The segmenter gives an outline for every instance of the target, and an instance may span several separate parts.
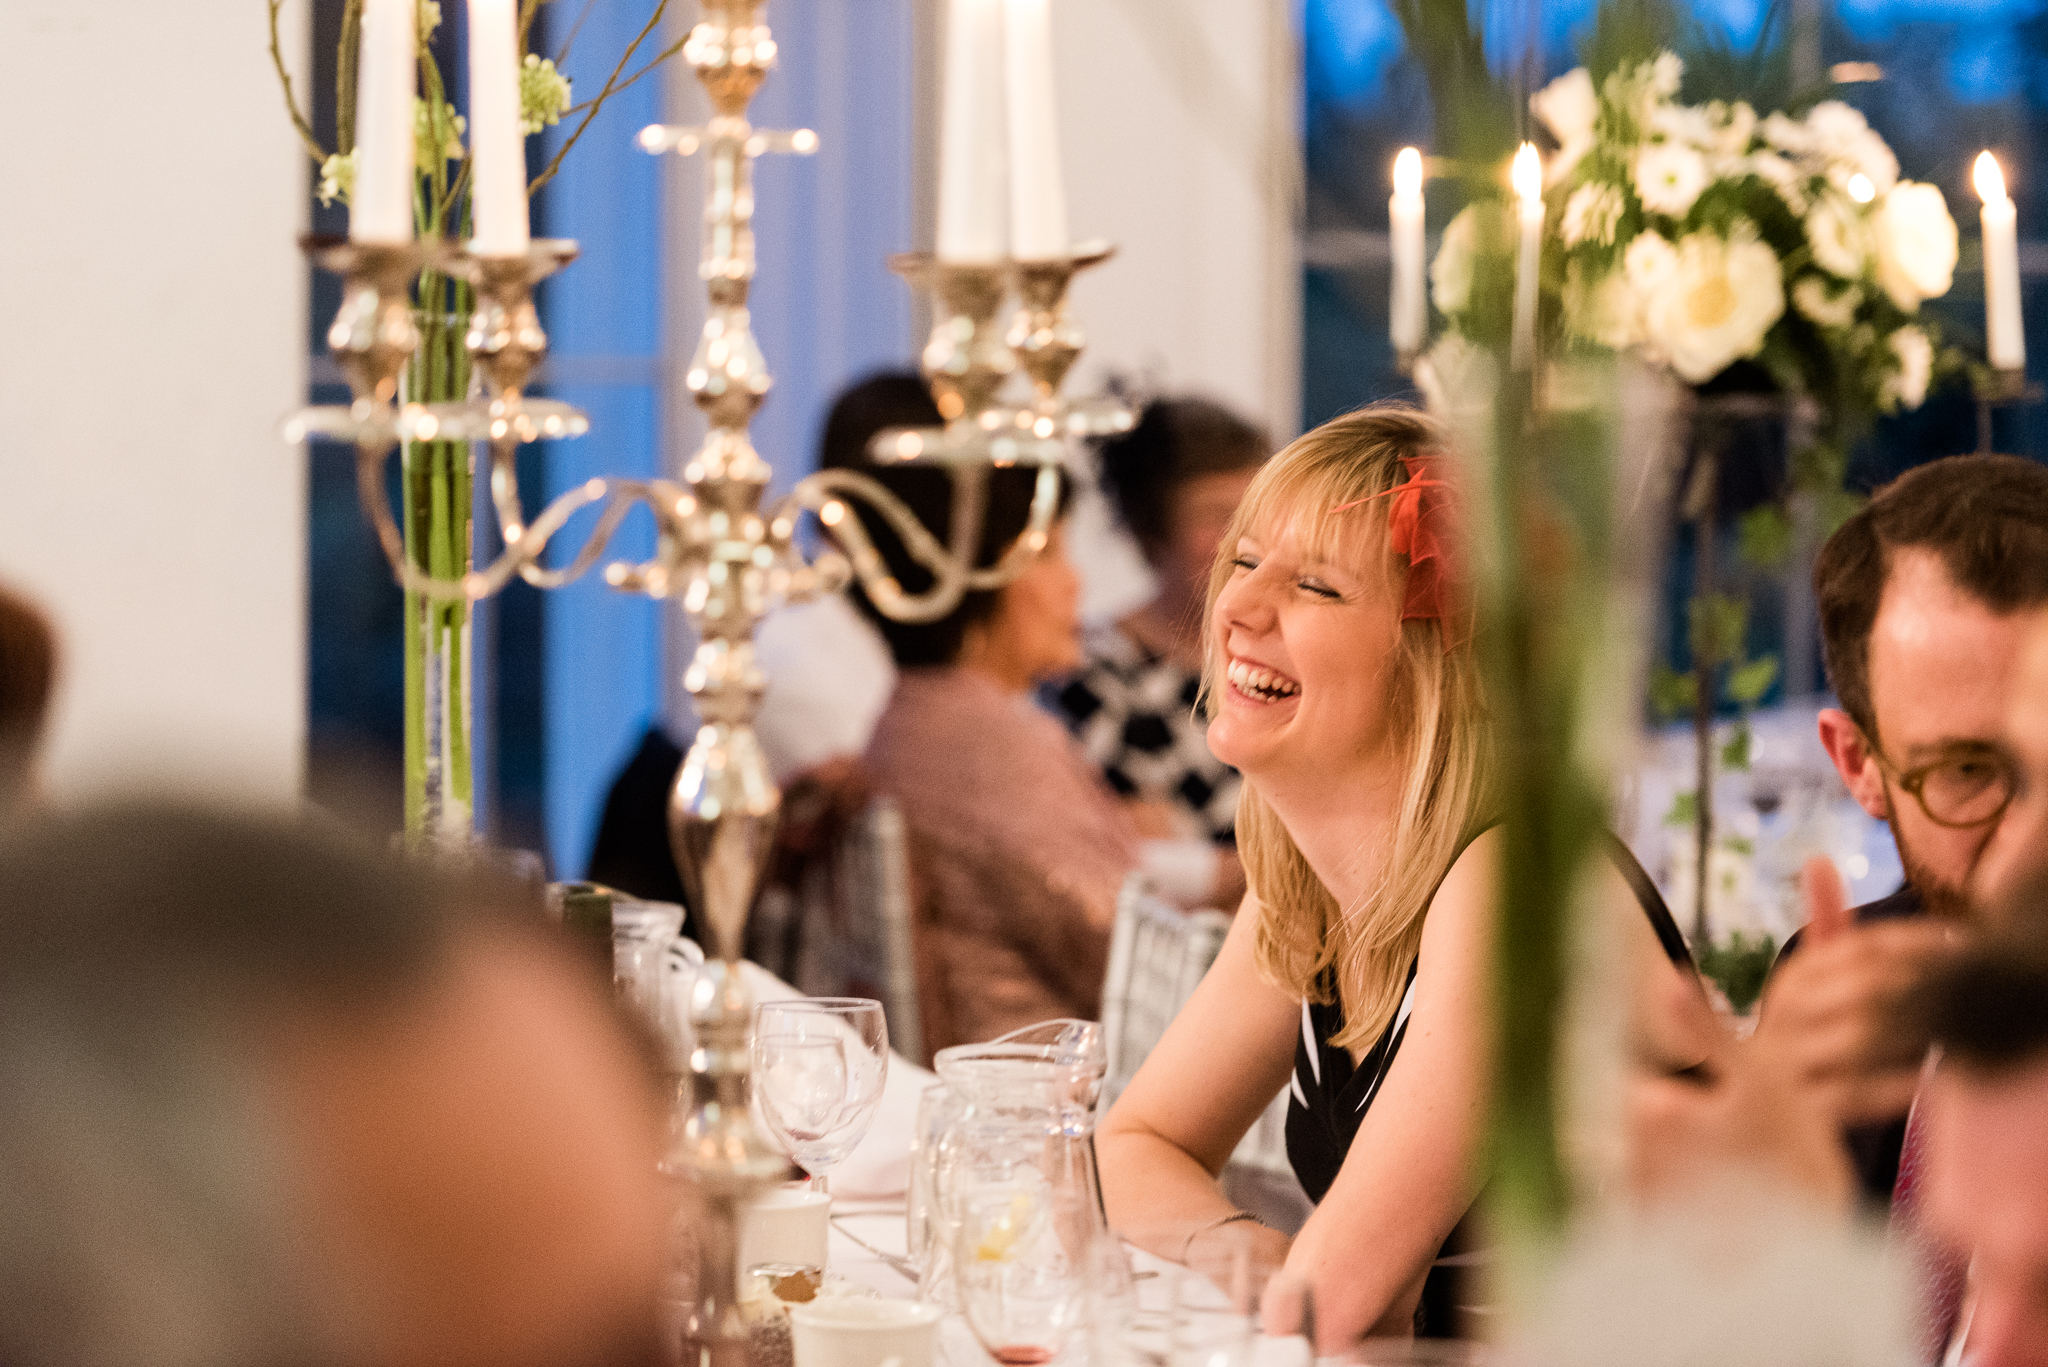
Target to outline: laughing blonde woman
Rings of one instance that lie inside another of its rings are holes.
[[[1500,838],[1489,796],[1487,714],[1471,646],[1471,610],[1458,589],[1448,453],[1433,422],[1405,406],[1377,405],[1329,422],[1293,443],[1261,470],[1225,536],[1209,583],[1205,637],[1209,745],[1246,777],[1237,826],[1250,891],[1215,965],[1105,1121],[1099,1147],[1111,1224],[1156,1254],[1185,1261],[1221,1231],[1245,1229],[1314,1290],[1319,1340],[1326,1349],[1363,1336],[1448,1331],[1434,1293],[1429,1314],[1418,1314],[1432,1267],[1475,1199],[1488,1076],[1491,878]],[[1214,1179],[1238,1141],[1283,1086],[1290,1091],[1286,1146],[1315,1210],[1292,1243],[1227,1203]],[[1676,998],[1691,996],[1683,944],[1659,902],[1631,920]]]

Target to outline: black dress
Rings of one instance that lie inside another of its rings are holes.
[[[1382,1086],[1403,1041],[1413,1007],[1417,962],[1410,962],[1405,990],[1395,1013],[1370,1050],[1354,1065],[1349,1052],[1328,1042],[1344,1029],[1344,1015],[1332,982],[1325,984],[1328,1003],[1303,1002],[1286,1125],[1287,1151],[1296,1176],[1311,1200],[1319,1203],[1334,1182],[1365,1115]],[[1628,882],[1671,962],[1691,971],[1694,966],[1683,937],[1654,884],[1624,843],[1609,835],[1605,851]],[[1449,1336],[1455,1333],[1457,1263],[1445,1264],[1467,1250],[1467,1229],[1462,1222],[1445,1245],[1427,1283],[1417,1313],[1417,1333],[1426,1336]]]

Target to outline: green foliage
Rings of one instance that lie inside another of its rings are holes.
[[[1698,688],[1696,677],[1689,673],[1682,673],[1659,661],[1653,666],[1649,683],[1652,710],[1660,720],[1668,722],[1691,714],[1697,706]]]
[[[1686,791],[1675,795],[1672,806],[1663,820],[1668,827],[1680,828],[1692,825],[1698,820],[1699,811],[1697,791]]]
[[[1746,1014],[1759,999],[1776,956],[1778,945],[1768,933],[1752,937],[1736,930],[1723,940],[1698,951],[1700,971],[1719,987],[1737,1013]]]
[[[1689,606],[1690,643],[1696,664],[1710,669],[1725,661],[1740,658],[1745,643],[1748,619],[1748,604],[1722,593],[1693,598]]]
[[[1729,698],[1739,706],[1747,708],[1758,703],[1777,678],[1779,662],[1773,657],[1765,656],[1740,665],[1731,671],[1726,682],[1726,692]]]
[[[1745,771],[1750,765],[1752,742],[1752,731],[1745,717],[1739,721],[1719,750],[1718,758],[1721,768],[1732,771]]]
[[[1738,524],[1738,558],[1746,565],[1760,569],[1773,569],[1783,564],[1790,553],[1793,534],[1791,520],[1783,507],[1773,504],[1763,504],[1742,515]]]
[[[1482,34],[1464,0],[1387,0],[1406,36],[1408,47],[1426,73],[1434,113],[1437,151],[1462,163],[1467,179],[1475,182],[1490,179],[1499,162],[1515,151],[1516,103],[1507,84],[1495,76],[1486,59]]]

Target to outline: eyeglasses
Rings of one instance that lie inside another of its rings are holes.
[[[1899,787],[1914,797],[1932,823],[1952,829],[1971,829],[1989,825],[2000,819],[2014,798],[2016,786],[2014,766],[2000,750],[1986,745],[1961,746],[1935,759],[1901,772],[1874,742],[1865,737],[1871,754],[1883,772]]]

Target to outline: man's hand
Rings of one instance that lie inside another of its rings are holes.
[[[1781,1059],[1791,1084],[1821,1099],[1841,1125],[1884,1119],[1904,1113],[1911,1104],[1929,1041],[1906,1004],[1923,982],[1961,950],[1964,937],[1955,925],[1927,917],[1859,926],[1853,923],[1842,883],[1831,862],[1816,855],[1801,871],[1802,892],[1809,920],[1799,949],[1774,973],[1763,1000],[1755,1043]]]

